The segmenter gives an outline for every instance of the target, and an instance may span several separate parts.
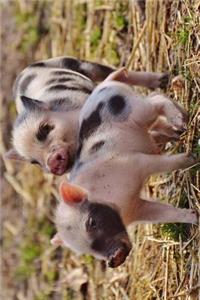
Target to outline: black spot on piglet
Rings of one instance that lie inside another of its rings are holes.
[[[87,119],[84,119],[81,125],[79,134],[79,138],[80,142],[81,142],[89,136],[100,126],[101,122],[101,118],[100,113],[104,105],[104,103],[102,102],[100,102],[97,107],[96,110],[93,111]]]
[[[104,107],[104,103],[102,102],[100,102],[97,107],[90,115],[88,118],[83,120],[80,128],[79,135],[79,146],[77,150],[76,157],[76,159],[78,159],[80,155],[84,139],[86,139],[100,126],[102,121],[101,118],[100,113],[103,107]]]
[[[123,110],[125,107],[126,103],[123,97],[118,95],[116,95],[111,97],[108,103],[108,107],[111,114],[116,115],[120,114]]]

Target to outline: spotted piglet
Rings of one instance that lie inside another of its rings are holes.
[[[161,130],[164,135],[173,138],[186,127],[187,116],[183,108],[165,96],[160,94],[145,97],[137,94],[125,83],[130,81],[126,69],[122,68],[108,76],[106,80],[95,89],[89,97],[81,111],[79,119],[79,146],[75,162],[70,175],[70,183],[65,182],[61,184],[60,189],[61,200],[57,208],[56,219],[57,233],[51,243],[60,244],[70,248],[78,253],[90,253],[96,257],[107,261],[110,267],[117,267],[124,262],[131,249],[131,244],[125,227],[133,222],[154,223],[166,223],[170,222],[191,223],[197,223],[197,216],[193,210],[176,208],[171,205],[153,201],[141,195],[143,184],[150,175],[159,172],[166,172],[189,167],[196,163],[192,155],[185,153],[170,155],[165,155],[158,154],[157,144],[150,133],[152,129],[156,134],[157,129]],[[163,124],[159,128],[158,124]]]
[[[73,57],[58,57],[34,63],[30,65],[18,75],[13,89],[18,115],[13,128],[12,137],[13,147],[5,154],[5,158],[23,161],[38,165],[46,172],[52,173],[56,175],[62,175],[70,171],[74,161],[74,157],[77,146],[78,125],[79,113],[87,98],[91,94],[97,83],[103,80],[115,70],[110,67],[96,63],[77,59]],[[133,85],[140,85],[150,88],[165,87],[168,82],[168,74],[145,72],[139,72],[129,71],[129,83]]]

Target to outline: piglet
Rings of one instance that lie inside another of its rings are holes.
[[[145,181],[150,175],[161,172],[170,172],[174,170],[188,168],[197,162],[192,154],[184,153],[169,155],[159,153],[157,144],[151,133],[153,131],[155,135],[162,131],[163,136],[174,137],[183,132],[187,122],[187,115],[182,107],[165,96],[160,94],[154,94],[146,97],[136,94],[128,84],[129,76],[126,69],[122,68],[108,76],[106,80],[94,89],[81,111],[79,119],[79,147],[77,151],[76,160],[71,172],[69,182],[62,183],[60,189],[61,200],[57,208],[56,217],[57,235],[53,238],[52,243],[59,244],[68,247],[78,253],[89,253],[100,259],[107,260],[109,267],[116,267],[122,264],[130,252],[131,244],[125,227],[134,222],[151,223],[167,223],[175,222],[196,224],[197,216],[193,210],[176,208],[171,205],[162,203],[146,198],[141,192]]]

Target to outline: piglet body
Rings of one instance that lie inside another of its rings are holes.
[[[83,187],[88,191],[88,199],[91,201],[110,202],[115,204],[119,208],[124,223],[127,224],[140,219],[137,213],[138,202],[142,204],[140,197],[140,192],[144,182],[151,174],[164,171],[168,171],[189,166],[194,163],[194,159],[186,154],[182,154],[173,156],[160,155],[156,155],[157,151],[156,144],[150,135],[148,130],[158,117],[156,110],[154,113],[154,101],[158,100],[158,107],[162,98],[168,108],[166,108],[174,122],[173,126],[181,127],[184,122],[182,112],[179,111],[170,100],[160,95],[145,99],[135,94],[130,87],[120,82],[114,81],[108,81],[97,88],[89,99],[81,112],[80,119],[80,154],[77,159],[71,175],[71,182]],[[93,113],[100,103],[103,105],[99,111],[96,110],[96,115],[99,114],[101,121],[98,125],[84,132],[84,127],[89,117]],[[177,217],[170,215],[168,222],[179,221]],[[187,221],[192,221],[191,214]],[[181,220],[185,222],[186,218]],[[159,114],[159,107],[157,109]],[[158,219],[157,222],[162,221]]]

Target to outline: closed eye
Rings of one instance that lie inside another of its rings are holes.
[[[40,165],[40,163],[36,160],[31,160],[31,164],[35,164]]]
[[[48,135],[54,128],[54,126],[47,123],[43,123],[45,124],[41,124],[38,131],[36,135],[36,137],[39,141],[43,142],[47,139]]]

